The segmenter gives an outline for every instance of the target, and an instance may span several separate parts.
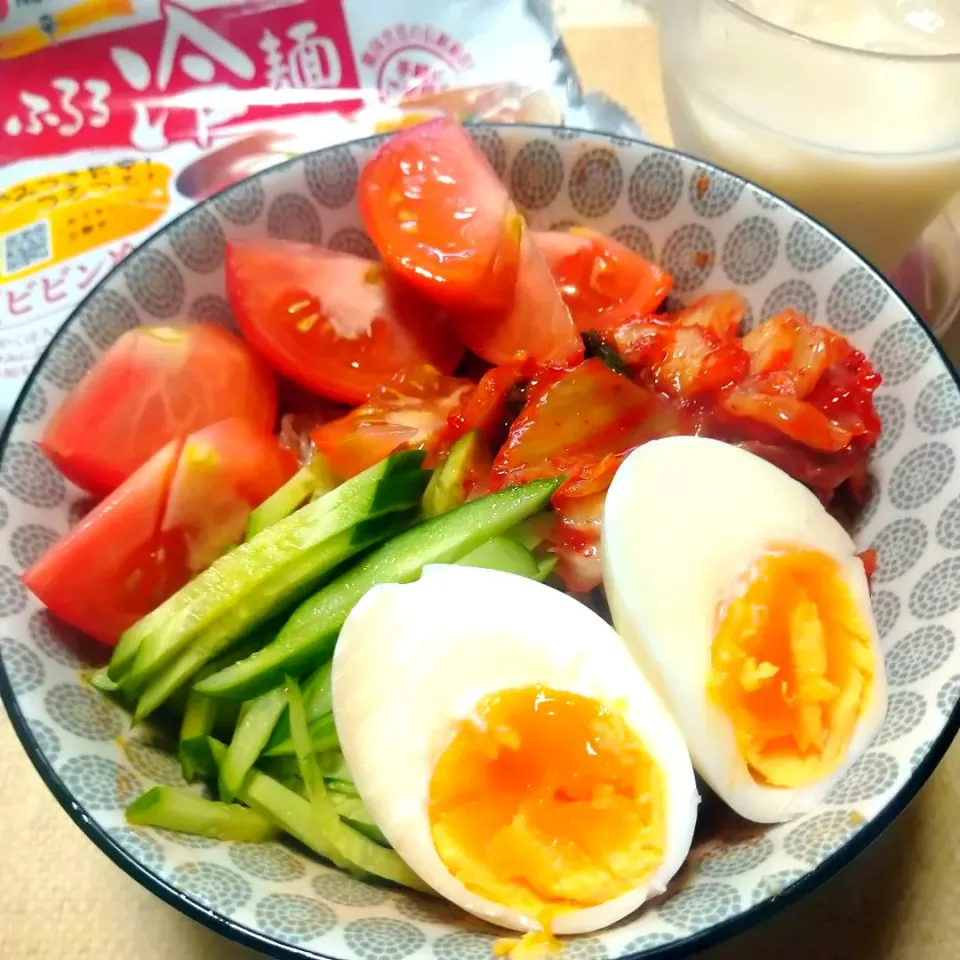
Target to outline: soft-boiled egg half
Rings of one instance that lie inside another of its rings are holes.
[[[674,437],[652,441],[633,452],[618,470],[606,498],[602,544],[604,584],[615,625],[644,672],[665,699],[681,727],[696,768],[708,785],[737,813],[756,822],[780,822],[808,811],[820,802],[876,735],[886,711],[886,682],[864,569],[849,535],[810,491],[773,465],[737,447],[699,437]]]
[[[679,729],[613,629],[582,603],[547,586],[508,573],[457,566],[431,566],[414,584],[375,586],[350,614],[341,632],[333,661],[333,706],[342,749],[360,795],[386,839],[414,871],[439,894],[474,915],[513,930],[582,934],[614,923],[663,890],[690,851],[698,800],[692,766]]]

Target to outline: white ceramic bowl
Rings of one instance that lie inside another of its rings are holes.
[[[756,320],[792,305],[843,333],[868,354],[885,379],[876,399],[884,430],[873,461],[878,490],[860,522],[857,541],[880,551],[873,600],[890,682],[889,714],[878,739],[818,810],[798,821],[769,828],[750,827],[708,804],[690,862],[666,896],[614,928],[570,943],[565,956],[580,960],[646,955],[680,957],[745,927],[822,882],[875,838],[907,804],[940,760],[960,725],[960,483],[960,394],[955,374],[926,330],[878,274],[821,227],[768,193],[685,156],[641,143],[565,129],[514,126],[474,128],[473,134],[536,228],[584,222],[665,263],[682,297],[735,286],[749,299]],[[225,935],[276,957],[329,957],[353,960],[479,960],[489,956],[493,932],[442,903],[359,882],[285,846],[220,843],[124,826],[123,807],[150,784],[182,782],[175,759],[128,735],[127,717],[86,687],[79,676],[92,647],[53,622],[17,578],[79,515],[85,503],[33,446],[51,412],[104,348],[134,324],[201,318],[231,323],[222,274],[225,238],[274,236],[373,255],[355,204],[358,171],[382,137],[298,158],[252,178],[192,210],[160,232],[102,281],[55,338],[31,376],[3,434],[0,473],[0,691],[15,728],[44,781],[74,820],[107,855],[156,895]]]

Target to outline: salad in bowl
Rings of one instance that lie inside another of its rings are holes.
[[[442,118],[291,162],[231,188],[174,222],[99,286],[49,348],[7,427],[0,478],[8,519],[0,547],[12,564],[1,692],[24,744],[52,789],[108,853],[161,896],[238,939],[279,956],[531,956],[584,950],[600,958],[688,950],[818,883],[888,824],[929,775],[960,723],[955,463],[960,437],[960,395],[929,334],[871,269],[804,215],[732,176],[661,148],[558,128],[464,127]]]

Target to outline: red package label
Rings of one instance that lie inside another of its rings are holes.
[[[72,41],[67,49],[52,45],[23,59],[0,61],[0,89],[19,91],[7,100],[13,108],[0,117],[5,141],[2,152],[10,159],[61,154],[75,149],[78,137],[85,148],[130,147],[143,151],[157,151],[177,142],[192,141],[205,147],[218,137],[236,134],[236,128],[305,111],[303,97],[290,97],[291,91],[313,91],[310,109],[349,108],[359,85],[341,0],[326,0],[322,26],[296,6],[265,8],[262,3],[244,3],[200,11],[190,10],[170,0],[161,0],[158,19],[132,30],[96,35]],[[332,96],[316,96],[324,91],[345,91]]]
[[[0,421],[6,413],[26,372],[58,325],[104,276],[153,232],[195,204],[250,175],[299,154],[415,122],[440,111],[475,119],[562,122],[571,90],[568,69],[543,0],[314,0],[0,0],[0,293]]]

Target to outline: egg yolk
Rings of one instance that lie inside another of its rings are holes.
[[[738,595],[722,609],[712,648],[712,669],[707,688],[734,725],[739,749],[757,783],[792,788],[818,782],[842,761],[871,692],[874,664],[870,633],[838,564],[826,554],[810,550],[790,550],[763,556],[749,572]]]
[[[637,887],[662,862],[666,840],[665,795],[661,771],[619,713],[588,697],[538,686],[507,689],[482,698],[472,717],[460,723],[452,740],[436,764],[430,786],[429,814],[436,851],[452,875],[477,895],[537,919],[547,933],[556,914],[603,903]]]

